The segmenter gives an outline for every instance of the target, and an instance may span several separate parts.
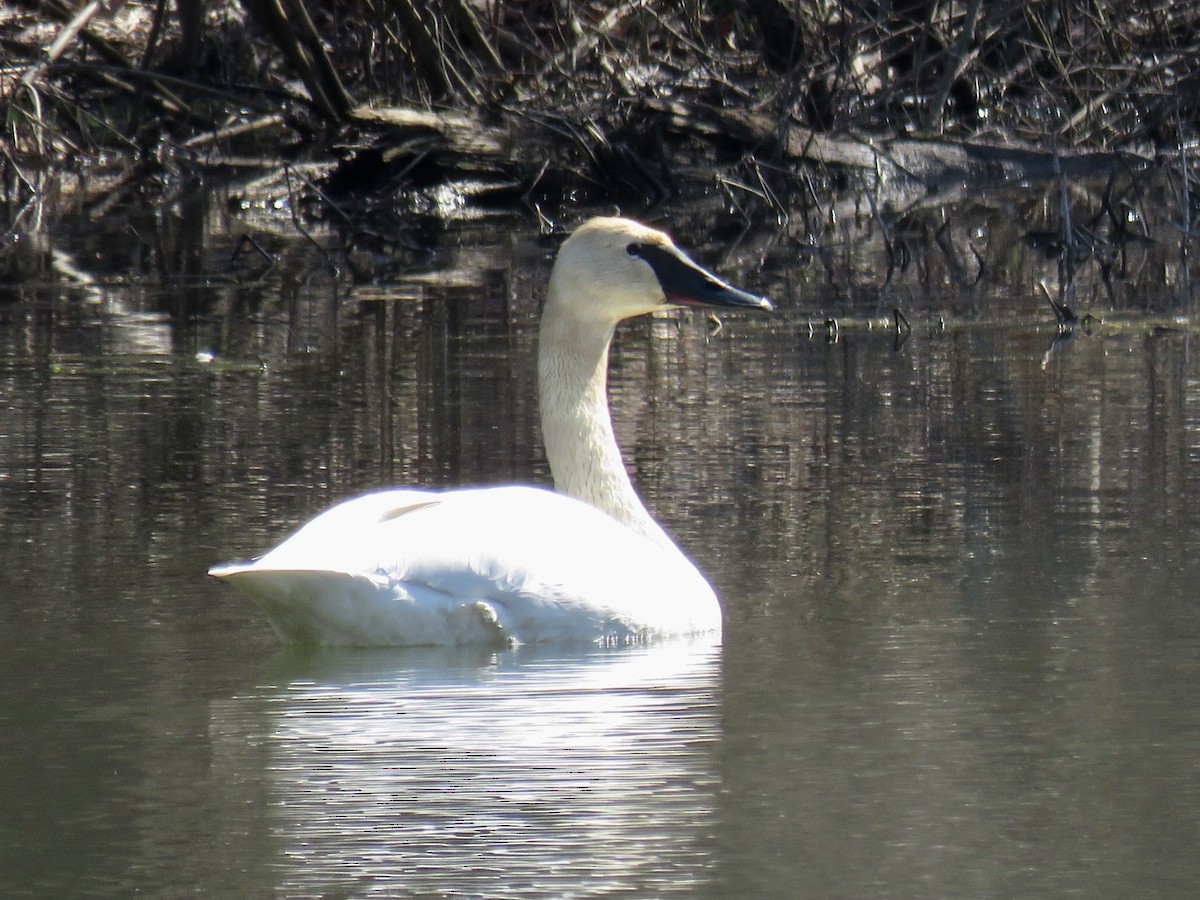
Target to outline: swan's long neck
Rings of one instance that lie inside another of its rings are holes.
[[[556,489],[592,505],[645,536],[673,549],[677,547],[652,517],[635,491],[625,467],[613,430],[607,396],[607,374],[609,347],[615,327],[610,324],[582,321],[563,311],[551,297],[543,314],[539,343],[539,385],[543,438]]]

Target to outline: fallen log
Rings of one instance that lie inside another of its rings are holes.
[[[465,114],[408,107],[380,107],[360,106],[350,112],[351,120],[361,125],[376,129],[389,135],[394,139],[404,139],[416,137],[436,137],[444,151],[466,157],[499,158],[506,155],[509,142],[506,130],[487,126],[476,117]]]
[[[1152,162],[1149,158],[1125,151],[1090,151],[1048,150],[1016,144],[975,143],[930,139],[847,136],[818,132],[795,123],[744,110],[707,108],[707,112],[729,135],[751,145],[789,158],[821,165],[874,172],[883,179],[909,178],[937,190],[952,185],[1040,180],[1061,176],[1079,178],[1144,167]]]

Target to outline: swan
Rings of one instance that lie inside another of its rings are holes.
[[[539,329],[538,368],[542,433],[555,490],[526,485],[440,490],[400,488],[375,491],[334,505],[259,559],[214,566],[208,574],[234,585],[260,608],[285,643],[389,646],[575,642],[614,645],[665,637],[709,634],[720,640],[721,607],[711,585],[647,511],[628,477],[613,430],[607,399],[608,351],[617,325],[623,319],[687,305],[772,310],[769,300],[734,288],[690,260],[664,233],[632,220],[603,217],[584,222],[562,245],[552,270]]]

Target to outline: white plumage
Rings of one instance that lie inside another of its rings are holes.
[[[540,330],[539,381],[543,434],[557,491],[518,486],[433,491],[411,488],[378,491],[346,501],[322,513],[278,547],[255,561],[214,567],[209,573],[236,586],[260,607],[285,642],[314,644],[433,645],[569,642],[620,643],[669,636],[721,633],[721,606],[707,581],[651,517],[628,479],[611,426],[606,388],[608,348],[619,320],[680,304],[770,308],[769,302],[726,285],[687,259],[662,233],[625,219],[592,219],[563,244],[554,268]]]

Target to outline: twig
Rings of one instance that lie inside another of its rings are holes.
[[[218,142],[244,136],[283,125],[286,120],[282,115],[269,115],[257,120],[219,128],[209,132],[194,136],[181,144],[182,148],[192,150]]]
[[[575,42],[552,61],[557,65],[568,65],[572,69],[577,68],[582,57],[591,52],[629,17],[647,6],[651,0],[633,0],[633,2],[616,4],[606,15],[586,32],[579,36]]]
[[[452,86],[448,76],[445,57],[418,10],[410,0],[388,0],[387,6],[396,16],[403,32],[396,37],[410,55],[415,66],[417,77],[432,94],[448,94],[452,92]]]
[[[103,5],[101,0],[91,0],[74,15],[46,49],[46,58],[40,63],[30,67],[24,74],[21,80],[24,85],[31,86],[39,79],[43,72],[57,61]]]
[[[974,37],[982,0],[970,0],[966,13],[965,20],[949,57],[944,63],[941,79],[929,108],[927,124],[931,130],[942,131],[942,121],[944,108],[954,83],[964,73],[967,50]]]
[[[1060,295],[1063,299],[1062,307],[1066,308],[1074,288],[1075,262],[1075,233],[1072,223],[1067,178],[1061,168],[1057,152],[1053,158],[1059,185],[1060,228],[1063,251],[1059,261],[1060,285]]]
[[[1060,330],[1068,330],[1079,321],[1074,311],[1066,304],[1055,301],[1043,281],[1039,281],[1038,286],[1054,313]]]
[[[475,14],[473,7],[464,0],[444,0],[446,7],[460,29],[465,34],[467,41],[476,53],[480,55],[493,72],[504,72],[504,66],[495,49],[487,39]]]
[[[353,104],[333,69],[320,37],[300,0],[290,3],[291,11],[283,6],[284,0],[244,0],[245,6],[272,36],[276,44],[284,53],[309,92],[313,107],[325,118],[334,121],[341,121],[348,117]]]

